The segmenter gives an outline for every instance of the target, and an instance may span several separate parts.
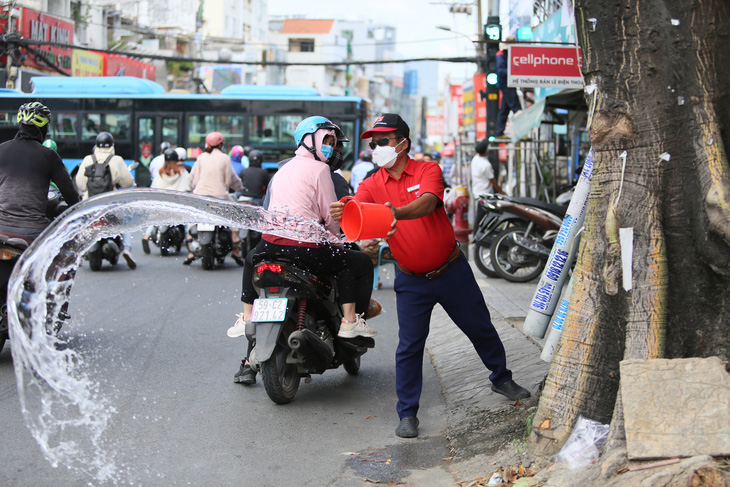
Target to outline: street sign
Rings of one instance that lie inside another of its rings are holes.
[[[510,57],[508,67],[508,86],[515,87],[583,88],[583,80],[580,68],[580,50],[576,47],[546,46],[518,45],[510,45]]]

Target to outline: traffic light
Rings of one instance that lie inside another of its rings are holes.
[[[496,119],[499,106],[499,91],[496,85],[498,80],[497,67],[497,53],[498,53],[502,36],[502,30],[498,16],[489,16],[485,25],[486,59],[487,105],[487,138],[494,141],[496,129]]]

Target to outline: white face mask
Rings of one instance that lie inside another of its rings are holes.
[[[375,164],[380,167],[389,168],[393,166],[398,156],[402,151],[396,153],[396,148],[407,139],[404,139],[394,147],[392,146],[379,146],[374,149],[372,155],[372,159]]]

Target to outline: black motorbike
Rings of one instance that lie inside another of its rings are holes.
[[[343,313],[337,298],[337,291],[334,279],[318,276],[302,269],[292,260],[261,254],[254,256],[253,284],[258,289],[260,297],[255,300],[252,317],[246,328],[246,337],[256,343],[249,358],[252,368],[261,373],[265,389],[270,399],[278,404],[287,404],[294,398],[302,378],[310,379],[312,374],[320,374],[329,369],[334,369],[342,365],[349,375],[357,375],[360,368],[361,356],[376,344],[372,337],[340,338],[338,333]]]
[[[111,237],[104,237],[98,240],[87,252],[84,257],[88,260],[89,266],[92,271],[101,271],[103,260],[107,261],[113,266],[117,264],[123,250],[123,241],[121,235]]]
[[[0,351],[3,347],[5,342],[9,337],[7,314],[7,293],[10,276],[17,261],[20,256],[29,246],[32,240],[24,236],[5,232],[0,232]],[[68,206],[62,197],[60,191],[51,185],[48,194],[48,199],[46,207],[46,213],[48,217],[52,219],[61,214]],[[58,318],[62,319],[66,314],[66,310],[67,304],[65,304]],[[60,330],[61,320],[53,325],[56,332]]]
[[[233,250],[233,243],[230,228],[223,226],[217,226],[209,224],[197,224],[190,227],[189,233],[192,239],[189,243],[189,250],[195,257],[200,259],[204,269],[211,270],[223,264],[226,256]]]
[[[165,256],[178,253],[185,241],[186,233],[185,225],[162,225],[164,226],[154,227],[149,240],[159,247],[161,256]]]
[[[559,229],[568,206],[548,203],[536,199],[493,194],[483,196],[477,201],[486,211],[476,225],[473,240],[476,247],[475,260],[478,269],[488,277],[500,277],[513,282],[527,282],[535,278],[542,272],[556,234]],[[499,255],[495,255],[495,249]]]

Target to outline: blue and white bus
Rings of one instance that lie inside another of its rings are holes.
[[[198,94],[166,93],[161,85],[148,80],[131,77],[48,77],[33,77],[34,90],[31,94],[8,90],[0,91],[0,142],[11,139],[17,131],[16,118],[18,107],[27,101],[39,101],[49,107],[54,114],[48,136],[56,141],[59,153],[70,171],[87,155],[91,153],[96,135],[102,131],[109,131],[115,138],[115,152],[129,163],[136,161],[147,162],[159,153],[163,140],[187,149],[189,158],[193,159],[204,147],[205,136],[213,130],[224,134],[226,149],[236,145],[248,145],[263,152],[266,168],[275,170],[277,161],[293,156],[295,148],[293,134],[297,123],[308,116],[323,115],[339,125],[351,141],[344,146],[345,168],[352,165],[360,149],[359,134],[369,126],[369,102],[364,98],[348,96],[322,96],[313,88],[290,86],[231,85],[219,94]]]

